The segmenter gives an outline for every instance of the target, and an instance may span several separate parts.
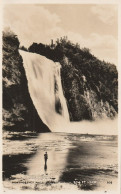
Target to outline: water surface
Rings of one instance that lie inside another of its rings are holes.
[[[4,140],[4,147],[3,167],[4,187],[10,189],[35,190],[63,190],[61,189],[91,190],[99,191],[101,190],[105,191],[114,190],[116,191],[117,187],[118,169],[117,136],[93,135],[83,134],[57,133],[46,133],[42,134],[38,134],[38,136],[34,134],[27,134],[29,136],[20,141],[18,133],[18,139],[11,140],[12,136]],[[45,150],[48,154],[47,166],[45,166],[44,157]]]

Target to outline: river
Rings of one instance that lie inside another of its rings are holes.
[[[62,133],[45,133],[39,134],[28,132],[25,133],[13,132],[10,133],[4,132],[3,139],[3,180],[4,190],[18,189],[23,190],[36,190],[40,191],[45,190],[80,190],[107,191],[116,191],[117,187],[118,177],[118,139],[116,135],[98,135]],[[48,154],[47,166],[45,166],[44,159],[44,153],[47,152]]]

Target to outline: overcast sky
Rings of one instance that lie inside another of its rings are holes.
[[[34,5],[19,5],[4,5],[4,17],[3,15],[4,23],[4,27],[9,27],[17,34],[21,44],[27,47],[34,42],[40,43],[50,43],[51,38],[55,40],[62,36],[68,36],[68,39],[75,43],[79,43],[81,47],[85,47],[89,48],[94,55],[100,59],[113,63],[117,66],[117,49],[118,19],[117,21],[118,15],[117,5],[86,5],[82,4],[78,5],[42,5],[38,4]]]

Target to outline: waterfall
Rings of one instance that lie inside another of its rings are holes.
[[[117,119],[111,121],[107,119],[100,121],[91,122],[87,121],[75,122],[70,122],[69,119],[69,115],[65,97],[64,96],[61,81],[61,66],[59,63],[55,63],[51,60],[50,60],[45,57],[38,54],[32,53],[27,52],[19,50],[21,56],[22,56],[23,60],[23,64],[25,71],[28,84],[29,93],[35,107],[42,121],[49,127],[52,132],[60,132],[79,133],[86,134],[84,133],[95,134],[117,134]]]
[[[43,56],[33,53],[31,53],[19,50],[19,52],[23,59],[23,64],[25,71],[28,83],[28,87],[31,98],[36,109],[39,115],[42,120],[51,130],[52,131],[64,131],[68,125],[69,121],[69,115],[65,97],[64,96],[61,81],[61,77],[60,72],[61,66],[59,63],[55,63],[52,61]]]

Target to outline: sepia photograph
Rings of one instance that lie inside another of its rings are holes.
[[[3,5],[2,12],[3,27],[2,32],[2,137],[2,178],[3,192],[41,192],[45,191],[52,192],[60,191],[89,192],[118,193],[119,171],[118,152],[119,148],[118,143],[119,134],[118,129],[118,46],[118,4],[109,4],[83,3],[19,3],[13,3],[7,3]]]

